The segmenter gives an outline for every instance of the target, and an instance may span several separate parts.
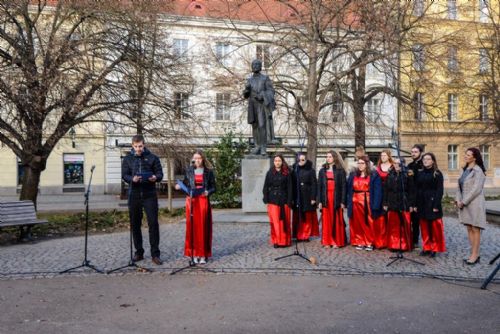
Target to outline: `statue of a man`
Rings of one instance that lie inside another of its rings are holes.
[[[252,131],[255,147],[250,153],[256,155],[266,155],[266,151],[267,143],[274,140],[274,133],[273,128],[272,113],[275,109],[275,93],[272,82],[268,76],[260,73],[262,68],[262,62],[257,59],[252,62],[252,69],[253,75],[248,78],[243,94],[244,98],[249,100],[248,105],[248,123],[252,125]]]

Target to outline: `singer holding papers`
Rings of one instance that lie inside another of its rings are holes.
[[[156,187],[156,182],[160,182],[163,177],[162,167],[159,158],[148,150],[145,146],[144,136],[140,135],[135,135],[132,139],[132,149],[129,155],[123,158],[122,167],[122,179],[129,184],[128,200],[129,214],[133,237],[134,246],[136,250],[132,260],[136,262],[144,259],[144,249],[142,243],[142,237],[141,226],[144,210],[146,213],[148,223],[152,262],[157,265],[163,264],[160,258],[159,241],[158,206],[158,201]]]
[[[209,163],[201,150],[197,150],[193,155],[191,166],[187,168],[183,182],[176,185],[175,189],[184,191],[188,195],[186,199],[186,229],[185,248],[184,255],[188,257],[193,257],[193,262],[201,264],[205,264],[212,255],[212,214],[209,197],[212,194],[216,191],[215,177]]]

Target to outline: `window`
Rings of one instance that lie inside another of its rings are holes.
[[[488,2],[487,0],[479,0],[479,16],[480,22],[486,23],[488,20],[489,15]]]
[[[424,108],[424,98],[423,93],[419,92],[416,92],[414,98],[414,105],[415,119],[420,121],[423,120],[424,116],[425,109]]]
[[[484,74],[488,72],[489,70],[489,59],[488,50],[484,48],[481,48],[479,51],[479,73]]]
[[[17,184],[18,186],[22,185],[24,174],[24,167],[22,164],[20,159],[18,157],[17,160]]]
[[[449,121],[453,121],[457,120],[458,112],[458,99],[456,94],[448,94],[448,119]]]
[[[457,48],[455,47],[449,47],[448,50],[448,70],[454,72],[458,70],[457,50]]]
[[[448,0],[447,3],[447,15],[448,19],[452,19],[455,20],[458,18],[457,11],[457,5],[456,0]]]
[[[174,39],[173,47],[174,55],[177,57],[183,57],[187,56],[188,48],[188,40],[186,39]]]
[[[373,98],[368,101],[367,100],[365,119],[366,117],[366,121],[371,123],[375,123],[380,119],[381,107],[381,100],[377,98]]]
[[[230,119],[230,94],[228,93],[217,93],[216,96],[216,120],[219,121],[229,121]]]
[[[419,17],[423,15],[424,11],[424,0],[416,0],[414,1],[413,10],[413,15],[415,16],[419,16]]]
[[[343,102],[341,97],[335,96],[334,95],[332,102],[332,122],[342,122],[346,119],[344,117],[343,106]]]
[[[84,185],[84,154],[63,154],[64,174],[64,185]]]
[[[269,46],[263,45],[257,45],[256,48],[256,59],[259,59],[262,63],[263,70],[269,68],[270,64],[270,53]]]
[[[185,93],[177,92],[175,93],[174,94],[174,98],[175,114],[178,119],[184,119],[189,118],[189,94]]]
[[[488,120],[488,97],[485,95],[480,95],[479,115],[481,121],[485,121]]]
[[[488,145],[480,145],[479,147],[483,160],[484,167],[487,169],[489,169],[490,165],[490,146]]]
[[[230,51],[231,53],[231,48],[230,44],[224,43],[217,43],[216,45],[215,52],[218,63],[219,62],[224,66],[229,66],[230,57],[229,56]]]
[[[414,69],[418,71],[422,71],[424,70],[425,62],[424,48],[421,44],[417,44],[413,46],[413,55],[414,59],[413,60],[413,65]]]
[[[458,145],[448,145],[448,170],[457,170],[458,168]]]

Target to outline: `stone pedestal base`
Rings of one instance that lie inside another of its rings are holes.
[[[249,213],[267,212],[266,205],[262,202],[263,196],[262,191],[267,171],[269,170],[271,161],[269,157],[265,156],[260,156],[246,155],[242,161],[242,212]]]

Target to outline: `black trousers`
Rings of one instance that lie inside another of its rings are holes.
[[[134,246],[136,250],[136,254],[140,255],[144,254],[141,226],[143,215],[143,210],[146,212],[149,234],[149,238],[152,257],[160,257],[159,242],[159,234],[158,211],[158,200],[156,195],[152,197],[143,198],[131,196],[128,203],[129,209],[129,214],[133,238]]]
[[[411,217],[412,240],[414,248],[419,242],[420,227],[419,222],[419,217],[418,213],[414,212],[412,212],[410,217]]]

